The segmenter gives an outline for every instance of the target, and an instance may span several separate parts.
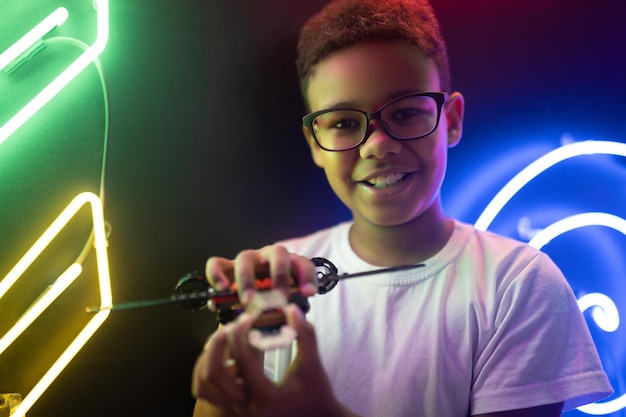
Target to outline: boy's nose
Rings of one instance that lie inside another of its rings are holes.
[[[395,154],[399,152],[402,146],[400,142],[389,135],[378,120],[372,120],[369,125],[365,142],[360,146],[360,156],[365,159],[372,157],[382,159],[388,155]]]

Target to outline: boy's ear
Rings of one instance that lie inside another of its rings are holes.
[[[462,134],[464,111],[465,107],[464,98],[459,92],[453,92],[449,97],[448,101],[444,105],[445,115],[447,122],[448,148],[454,147],[460,142]]]
[[[312,158],[314,162],[318,167],[323,168],[323,164],[321,154],[323,152],[313,137],[310,131],[304,126],[302,126],[302,130],[311,152]]]

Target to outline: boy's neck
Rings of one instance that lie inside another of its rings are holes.
[[[444,215],[441,210],[434,209],[427,212],[408,223],[395,226],[380,226],[367,222],[362,219],[356,219],[350,231],[350,244],[357,255],[367,262],[376,266],[385,267],[413,264],[423,262],[435,255],[445,246],[452,234],[454,227],[454,220]]]

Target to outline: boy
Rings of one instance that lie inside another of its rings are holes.
[[[274,287],[285,290],[290,276],[295,276],[305,297],[316,293],[315,271],[310,259],[323,256],[335,263],[343,274],[423,262],[423,267],[342,281],[330,293],[310,298],[311,310],[306,319],[293,305],[286,309],[288,323],[297,333],[297,352],[290,368],[277,384],[270,381],[259,362],[258,351],[249,344],[247,335],[254,317],[246,313],[211,336],[194,369],[193,390],[198,399],[194,416],[227,415],[306,416],[558,416],[565,409],[603,398],[612,392],[570,289],[559,270],[545,255],[521,243],[476,230],[444,215],[439,194],[446,167],[447,150],[461,139],[464,103],[461,93],[451,92],[445,45],[430,6],[421,0],[336,0],[311,19],[303,28],[298,46],[298,70],[308,115],[303,118],[303,131],[315,163],[324,170],[334,192],[352,212],[353,220],[305,237],[256,250],[242,251],[233,261],[215,257],[207,261],[206,275],[216,287],[226,287],[234,277],[244,305],[254,296],[254,271],[269,267]],[[271,355],[266,355],[266,371],[272,372]]]

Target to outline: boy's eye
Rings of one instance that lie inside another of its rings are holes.
[[[319,116],[315,121],[318,127],[322,129],[348,130],[357,129],[361,126],[363,117],[360,113],[349,111],[332,111]]]
[[[395,111],[392,115],[392,120],[397,121],[406,121],[412,118],[417,117],[426,113],[424,110],[417,108],[402,108]]]
[[[352,119],[343,119],[335,122],[330,126],[331,128],[340,129],[349,129],[358,127],[360,123],[356,120]]]

